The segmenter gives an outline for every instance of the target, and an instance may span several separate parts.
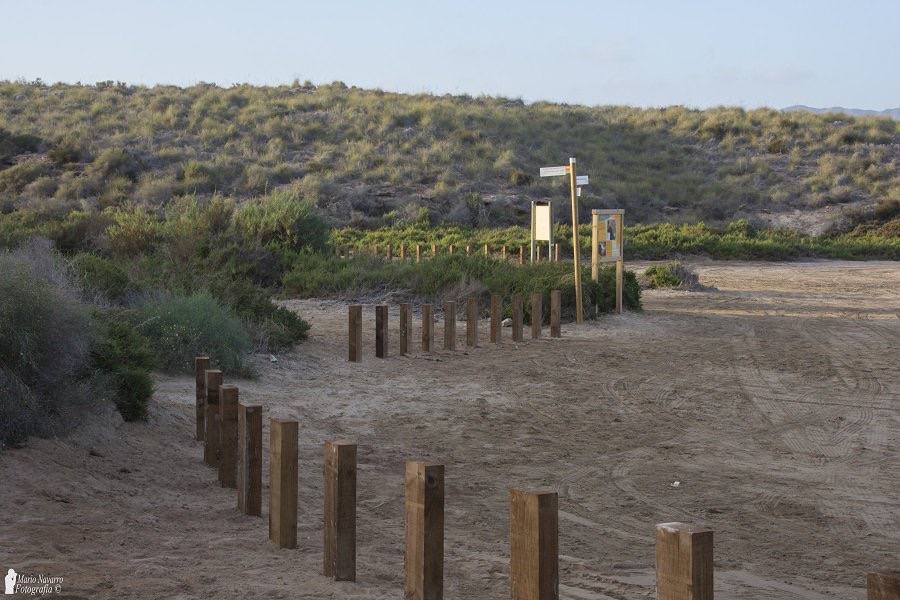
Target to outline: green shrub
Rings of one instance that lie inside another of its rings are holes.
[[[162,369],[171,372],[192,373],[194,357],[201,354],[207,355],[226,372],[237,373],[248,372],[245,360],[251,349],[251,340],[241,321],[229,310],[207,293],[198,293],[188,296],[171,296],[150,303],[142,309],[137,329],[150,341]]]
[[[654,289],[663,288],[673,288],[681,286],[683,282],[677,271],[677,263],[667,263],[660,265],[654,265],[647,268],[644,274],[647,279],[649,287]]]
[[[295,192],[287,190],[281,190],[242,205],[235,216],[235,222],[238,229],[244,236],[260,245],[285,250],[311,250],[320,251],[325,249],[328,234],[328,228],[324,221],[316,214],[312,203],[303,199]]]
[[[75,256],[71,263],[75,271],[81,278],[82,284],[87,291],[101,294],[110,300],[117,302],[121,301],[130,293],[136,291],[137,287],[126,272],[122,268],[112,261],[94,254],[83,253]]]
[[[121,367],[115,371],[116,396],[114,402],[116,407],[125,421],[132,421],[145,420],[147,416],[147,405],[154,392],[153,382],[148,372],[143,369],[131,367]]]

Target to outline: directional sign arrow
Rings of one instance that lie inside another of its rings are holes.
[[[556,166],[552,167],[544,167],[540,168],[540,177],[545,177],[560,176],[568,174],[568,166]]]

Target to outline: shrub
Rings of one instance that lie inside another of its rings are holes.
[[[328,233],[327,225],[315,212],[313,204],[303,199],[295,192],[287,190],[280,190],[251,202],[244,203],[235,215],[235,222],[238,229],[243,235],[261,245],[274,247],[278,249],[295,251],[307,249],[319,251],[325,249]]]
[[[125,421],[145,420],[147,413],[147,404],[153,393],[153,386],[149,371],[155,367],[156,361],[148,340],[137,331],[130,323],[111,312],[99,314],[99,320],[106,325],[91,352],[95,367],[101,371],[107,373],[114,392],[114,403]]]
[[[125,421],[132,421],[145,420],[147,416],[147,405],[154,392],[153,382],[148,372],[140,368],[128,367],[121,367],[115,372],[116,394],[114,402],[116,407]]]
[[[654,265],[647,268],[640,278],[640,282],[647,287],[652,289],[669,288],[674,288],[697,289],[701,287],[697,275],[687,267],[677,261]]]
[[[150,342],[159,360],[160,367],[167,371],[188,373],[192,370],[194,357],[200,354],[206,354],[226,372],[246,372],[245,358],[251,349],[251,340],[240,320],[228,309],[223,306],[208,293],[198,293],[190,296],[173,295],[150,303],[142,309],[138,329]]]
[[[86,291],[101,294],[108,299],[119,303],[130,293],[135,292],[137,288],[125,271],[111,260],[92,254],[83,253],[76,256],[72,261],[73,268],[80,277]]]

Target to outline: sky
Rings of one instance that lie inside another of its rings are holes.
[[[309,80],[317,84],[340,80],[350,85],[394,91],[487,95],[594,105],[598,104],[775,107],[797,104],[879,109],[900,107],[900,0],[721,1],[582,1],[554,2],[469,0],[259,1],[0,0],[0,78],[91,83],[108,79],[150,85],[159,83],[189,85],[197,82],[275,84]]]

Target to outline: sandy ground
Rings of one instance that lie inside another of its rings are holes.
[[[900,375],[900,264],[827,262],[780,264],[706,262],[695,265],[708,292],[647,292],[644,313],[607,317],[596,323],[564,326],[564,338],[511,343],[508,328],[500,348],[485,342],[475,350],[397,357],[396,314],[392,314],[392,358],[374,359],[374,309],[366,307],[366,358],[357,366],[346,363],[346,309],[341,303],[310,301],[289,303],[314,323],[311,341],[274,363],[259,358],[260,379],[239,382],[242,401],[264,404],[268,416],[291,416],[300,420],[299,549],[280,551],[267,542],[266,518],[243,517],[235,509],[235,492],[219,487],[214,472],[202,466],[200,445],[193,441],[193,378],[160,376],[149,424],[122,424],[110,414],[60,440],[33,440],[27,448],[0,454],[0,568],[63,577],[63,598],[399,598],[403,591],[403,464],[408,458],[433,460],[446,464],[445,597],[464,599],[508,598],[508,487],[548,487],[559,491],[560,597],[585,600],[654,598],[654,524],[669,521],[694,521],[715,529],[716,597],[725,599],[864,598],[864,571],[900,566]],[[335,583],[321,576],[322,442],[337,437],[359,440],[358,583]]]

